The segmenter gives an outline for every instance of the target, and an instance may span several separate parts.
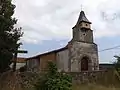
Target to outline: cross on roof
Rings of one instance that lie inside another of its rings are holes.
[[[83,7],[82,3],[81,6],[81,12],[83,8]]]

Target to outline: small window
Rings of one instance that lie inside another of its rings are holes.
[[[84,33],[83,35],[85,35]]]
[[[88,26],[88,24],[85,25]]]

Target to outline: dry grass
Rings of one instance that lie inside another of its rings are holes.
[[[94,84],[85,84],[87,85],[83,84],[85,85],[73,85],[72,90],[120,90],[120,88],[116,88],[111,86],[110,88],[110,86],[108,87],[98,85]]]

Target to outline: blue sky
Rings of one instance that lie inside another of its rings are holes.
[[[23,46],[20,48],[29,50],[27,55],[19,55],[21,56],[30,57],[28,56],[33,56],[40,53],[56,49],[65,46],[72,36],[72,27],[76,24],[79,14],[81,10],[81,5],[83,6],[83,10],[84,10],[87,17],[92,23],[92,29],[94,32],[95,43],[98,44],[99,51],[104,49],[109,48],[120,45],[120,39],[119,41],[120,35],[120,24],[119,26],[120,20],[120,9],[119,4],[120,6],[120,1],[118,0],[110,0],[112,1],[106,0],[13,0],[13,2],[16,6],[14,17],[18,18],[18,22],[17,27],[22,27],[22,29],[24,33],[24,35],[21,39],[22,43],[23,41]],[[111,50],[107,51],[101,52],[99,54],[99,59],[101,63],[109,63],[115,60],[113,56],[115,55],[119,55],[120,53],[119,54],[120,49],[119,48]]]

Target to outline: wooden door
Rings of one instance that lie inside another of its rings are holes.
[[[87,57],[83,57],[81,60],[81,71],[88,71],[88,58]]]

